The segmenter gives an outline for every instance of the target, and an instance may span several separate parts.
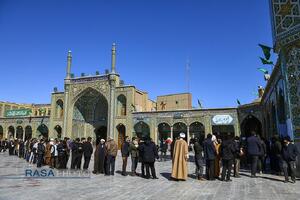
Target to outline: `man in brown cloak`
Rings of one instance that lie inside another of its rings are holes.
[[[180,180],[186,180],[187,178],[188,172],[187,168],[188,152],[188,145],[186,141],[184,140],[185,136],[185,134],[184,133],[180,133],[179,137],[181,137],[177,140],[176,141],[174,146],[173,159],[172,172],[171,176],[173,179]]]

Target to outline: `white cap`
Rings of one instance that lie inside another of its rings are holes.
[[[217,139],[215,135],[213,135],[211,140],[214,141],[218,140]]]
[[[181,138],[185,138],[185,133],[180,133],[179,136]]]
[[[99,140],[102,142],[105,142],[105,140],[103,139]]]

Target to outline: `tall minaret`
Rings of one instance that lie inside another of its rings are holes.
[[[71,78],[71,71],[72,57],[71,51],[69,49],[67,59],[67,74],[66,78],[69,79]]]
[[[116,45],[114,42],[112,45],[112,50],[111,65],[111,72],[113,75],[116,71],[115,72],[116,57]]]

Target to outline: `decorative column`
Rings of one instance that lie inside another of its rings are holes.
[[[22,126],[23,132],[22,138],[23,142],[25,141],[25,137],[26,129],[25,128],[27,127],[23,128]]]
[[[173,126],[170,126],[171,132],[171,138],[173,141]]]
[[[187,142],[189,146],[190,141],[190,137],[189,128],[189,124],[187,127]]]
[[[116,101],[115,96],[116,78],[115,70],[116,58],[116,45],[114,42],[112,46],[111,65],[111,73],[109,76],[110,90],[109,109],[108,130],[109,130],[108,135],[110,137],[116,139],[114,134],[115,130],[114,120],[115,116],[115,109]]]
[[[108,125],[108,137],[115,138],[114,130],[115,130],[114,126],[115,108],[115,84],[116,78],[114,74],[110,74],[109,78],[110,86],[110,91],[109,108]]]
[[[68,132],[72,130],[68,130],[68,126],[69,104],[70,104],[69,99],[70,80],[71,76],[71,70],[72,58],[71,51],[68,51],[67,62],[67,72],[65,80],[65,86],[64,99],[63,106],[64,104],[63,110],[64,108],[63,125],[62,137],[65,137],[69,135]]]
[[[1,110],[0,117],[4,117],[5,113],[5,104],[2,104],[1,108],[2,106]]]
[[[111,52],[112,50],[111,61],[111,73],[114,74],[116,73],[115,67],[116,65],[116,45],[114,42],[112,45],[112,49]]]
[[[66,79],[70,79],[71,77],[71,71],[72,57],[71,51],[69,49],[67,59],[67,70]]]
[[[155,126],[155,130],[154,141],[158,142],[155,144],[161,144],[159,143],[158,134],[158,130],[157,126]]]

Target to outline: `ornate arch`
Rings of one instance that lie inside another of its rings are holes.
[[[108,86],[109,88],[108,82],[95,81],[95,82],[80,84],[75,84],[71,85],[70,92],[71,99],[71,103],[73,104],[89,89],[95,90],[96,91],[103,95],[108,101],[109,93]]]
[[[117,96],[117,116],[126,116],[127,112],[127,99],[125,95],[123,94],[121,94]]]
[[[188,123],[187,119],[180,119],[178,120],[173,120],[172,125],[173,126],[177,123],[184,123],[187,127]]]
[[[160,120],[162,121],[157,121],[156,126],[156,127],[161,124],[166,124],[170,126],[171,128],[172,124],[173,123],[171,123],[166,120]]]

